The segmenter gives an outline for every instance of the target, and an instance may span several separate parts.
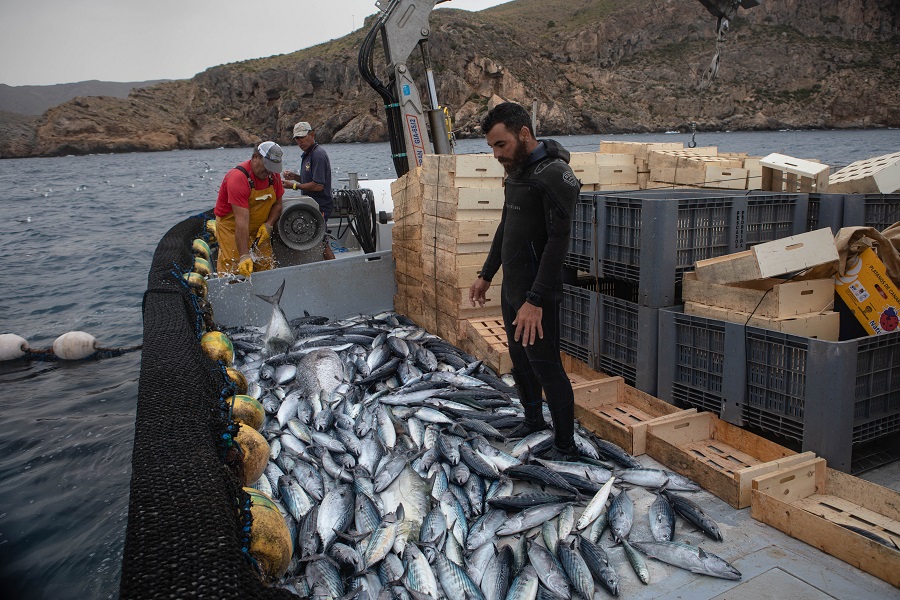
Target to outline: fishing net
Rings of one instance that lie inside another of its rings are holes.
[[[265,586],[242,547],[247,540],[241,515],[247,501],[238,479],[225,463],[223,436],[230,424],[227,412],[222,411],[223,390],[227,389],[221,366],[207,357],[199,343],[201,321],[196,298],[184,283],[181,274],[190,270],[193,263],[192,240],[204,234],[207,215],[197,215],[173,227],[160,241],[153,259],[144,300],[144,344],[139,385],[129,509],[120,588],[120,598],[296,598],[289,591]]]

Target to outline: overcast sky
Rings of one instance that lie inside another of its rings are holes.
[[[185,79],[215,65],[291,52],[343,36],[361,27],[366,16],[376,13],[375,0],[62,0],[4,1],[0,13],[5,18],[0,38],[0,83],[14,86],[55,84],[92,80],[131,82],[159,79]],[[453,0],[438,6],[476,11],[503,3],[509,0]]]

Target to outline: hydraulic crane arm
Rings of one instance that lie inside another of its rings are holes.
[[[430,33],[429,18],[434,6],[447,0],[377,0],[376,5],[383,12],[368,34],[360,50],[358,63],[362,76],[384,99],[393,159],[398,176],[421,164],[425,153],[447,154],[451,152],[443,113],[439,106],[427,45]],[[407,61],[416,47],[421,47],[426,71],[426,84],[431,108],[426,111],[420,98],[418,86],[411,76]],[[381,35],[389,79],[388,83],[383,83],[375,74],[372,64],[373,48],[379,33]]]

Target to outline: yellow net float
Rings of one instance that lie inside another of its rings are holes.
[[[232,409],[232,416],[233,420],[251,427],[257,431],[261,431],[265,418],[265,414],[263,406],[257,400],[250,396],[242,394],[238,394],[227,399],[226,402]]]
[[[250,511],[252,519],[248,552],[256,561],[262,572],[265,579],[271,581],[280,578],[288,569],[293,551],[293,544],[289,530],[277,506],[267,495],[260,491],[249,487],[243,487],[244,491],[251,497]]]
[[[193,240],[192,245],[192,250],[194,254],[208,261],[210,259],[211,251],[208,244],[202,239],[198,238]]]
[[[224,362],[226,366],[231,366],[234,359],[234,350],[232,342],[224,333],[217,331],[209,331],[202,336],[200,342],[201,347],[204,351],[212,360],[216,361],[220,360]]]

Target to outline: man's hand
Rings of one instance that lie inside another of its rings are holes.
[[[543,339],[542,318],[542,308],[534,305],[526,301],[519,310],[513,323],[516,327],[514,339],[521,342],[522,346],[526,346],[533,345],[539,338]]]
[[[264,222],[259,228],[257,232],[256,237],[252,245],[258,248],[266,242],[270,240],[272,231],[272,226]]]
[[[479,306],[483,308],[487,299],[486,298],[486,293],[492,283],[479,277],[470,285],[469,296],[470,301],[473,308],[477,302]]]
[[[249,278],[253,271],[253,260],[249,254],[245,254],[240,257],[239,261],[238,272],[243,277]]]

